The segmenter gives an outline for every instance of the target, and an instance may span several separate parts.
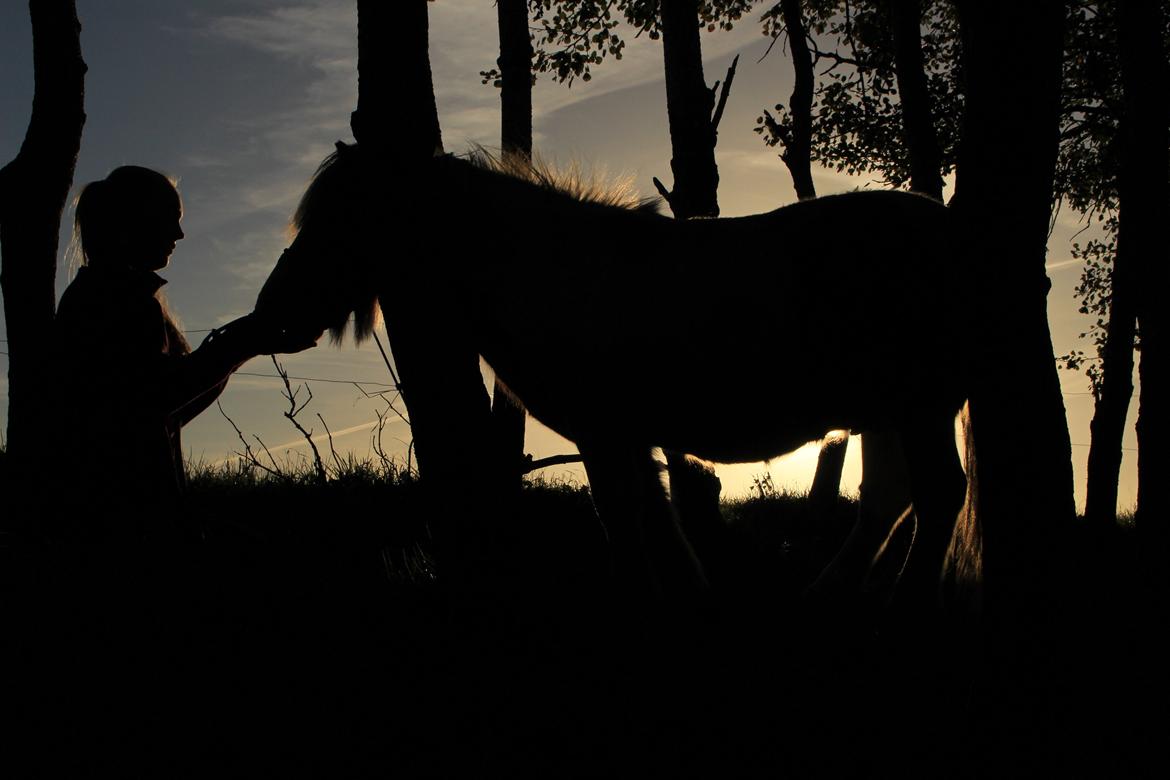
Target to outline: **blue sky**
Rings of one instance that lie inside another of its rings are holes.
[[[148,165],[178,177],[185,204],[184,239],[166,272],[168,297],[186,329],[214,327],[250,310],[260,285],[286,243],[287,220],[311,173],[337,139],[349,139],[348,117],[356,103],[356,3],[350,0],[78,0],[83,52],[89,68],[86,84],[87,121],[75,181],[77,188],[122,164]],[[669,149],[659,43],[631,38],[623,60],[598,67],[591,82],[576,82],[571,89],[541,79],[534,98],[535,144],[550,160],[577,161],[615,175],[630,175],[641,193],[653,195],[652,176],[669,181]],[[790,65],[779,45],[760,63],[768,42],[747,20],[732,31],[703,35],[707,81],[721,79],[735,52],[743,54],[719,136],[720,202],[726,216],[764,211],[795,199],[785,168],[751,130],[761,108],[786,100],[791,91]],[[498,93],[477,76],[496,59],[495,9],[490,0],[441,0],[431,5],[431,58],[446,150],[498,144]],[[283,361],[291,375],[309,377],[314,400],[302,416],[322,415],[335,434],[338,450],[366,455],[378,405],[346,380],[362,380],[367,391],[384,389],[390,377],[373,344],[339,349],[324,345]],[[32,94],[31,34],[24,0],[1,0],[0,16],[0,165],[15,156],[26,129]],[[245,433],[258,435],[275,453],[304,453],[296,433],[283,417],[279,381],[251,374],[273,374],[268,358],[258,358],[233,378],[221,402]],[[1068,212],[1059,216],[1050,244],[1050,314],[1057,353],[1067,351],[1088,324],[1071,297],[1080,269],[1069,255],[1069,239],[1082,225]],[[240,447],[235,432],[213,407],[184,430],[185,445],[194,459],[219,461]],[[1092,403],[1083,377],[1062,373],[1073,443],[1087,445]],[[803,487],[811,477],[814,447],[770,465],[776,483]],[[720,468],[727,495],[743,494],[765,464]],[[823,170],[815,174],[819,193],[825,194],[878,184]],[[572,446],[534,425],[527,448],[539,457],[569,450]],[[1135,452],[1126,451],[1119,504],[1129,508],[1136,497]],[[758,340],[782,367],[785,333],[744,333],[728,337]],[[409,434],[402,423],[390,423],[384,440],[399,450]],[[1073,446],[1080,503],[1087,447]],[[854,489],[860,477],[857,457],[851,452],[845,483]],[[7,379],[0,376],[0,425],[7,425]],[[58,276],[58,292],[70,278],[62,260]],[[61,442],[62,449],[85,449],[91,442]],[[1132,411],[1125,447],[1135,448]]]

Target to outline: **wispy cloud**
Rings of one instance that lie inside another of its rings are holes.
[[[228,15],[211,18],[207,22],[207,31],[220,37],[281,56],[316,63],[344,58],[346,52],[356,50],[356,5],[350,0],[317,0],[317,2],[290,3],[250,15]]]
[[[303,97],[289,113],[257,119],[256,130],[266,144],[298,165],[313,164],[329,150],[321,138],[348,136],[348,116],[356,104],[357,58],[355,4],[350,0],[319,0],[315,2],[295,2],[250,13],[202,18],[203,34],[313,69],[315,76],[303,89]],[[495,8],[489,3],[436,3],[430,6],[430,56],[440,119],[447,145],[456,152],[469,143],[493,144],[499,133],[499,91],[481,83],[479,72],[493,66],[498,55]],[[622,27],[627,44],[621,62],[609,61],[595,68],[590,82],[576,81],[571,88],[544,76],[538,80],[534,95],[534,116],[541,117],[573,103],[663,79],[661,43]],[[722,69],[733,53],[757,43],[761,53],[767,45],[754,21],[746,20],[732,31],[703,36],[704,54],[712,71],[709,82],[722,77]],[[195,158],[204,165],[215,162],[205,158]]]
[[[274,141],[272,148],[302,162],[311,143],[287,143],[298,138],[319,139],[321,129],[334,130],[347,127],[349,114],[356,102],[356,71],[357,61],[355,4],[348,0],[320,0],[312,3],[291,4],[265,10],[252,15],[231,15],[205,18],[203,25],[203,34],[310,68],[315,75],[301,86],[302,93],[292,109],[285,113],[256,119],[255,126],[268,141]]]
[[[216,255],[231,261],[221,266],[237,281],[238,288],[257,292],[270,273],[287,243],[286,235],[281,230],[257,230],[223,237],[211,237],[210,242]]]
[[[454,152],[469,143],[496,144],[499,133],[499,91],[489,85],[483,85],[478,73],[494,66],[498,53],[497,19],[493,3],[478,4],[436,3],[430,6],[430,54],[437,101],[446,145]],[[575,80],[571,86],[556,82],[547,75],[539,76],[534,89],[533,104],[537,135],[541,119],[558,110],[579,102],[664,79],[661,43],[639,35],[623,23],[618,30],[626,42],[621,62],[609,58],[593,69],[591,81]],[[761,55],[767,45],[752,17],[731,31],[702,36],[702,44],[711,82],[722,77],[733,53],[758,42]]]
[[[377,423],[367,422],[351,426],[331,433],[334,440],[360,432],[371,432],[377,427]],[[269,446],[273,450],[299,449],[308,446],[308,442],[303,436],[280,444]],[[313,443],[327,442],[330,436],[327,432],[311,436]],[[386,420],[386,428],[396,427],[406,424],[399,419],[391,417]]]
[[[1054,271],[1063,270],[1082,265],[1084,260],[1078,258],[1076,259],[1070,259],[1046,264],[1045,269],[1050,272]]]

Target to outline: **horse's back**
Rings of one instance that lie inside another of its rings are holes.
[[[964,270],[956,259],[946,209],[937,202],[907,193],[861,192],[807,201],[751,217],[687,221],[634,217],[596,224],[596,239],[613,248],[601,254],[566,246],[578,264],[562,263],[525,278],[515,292],[527,295],[532,321],[556,322],[543,339],[507,329],[517,323],[512,305],[503,305],[488,318],[501,332],[486,337],[483,353],[538,418],[573,439],[585,435],[631,436],[721,460],[753,460],[779,454],[836,427],[861,428],[896,409],[929,403],[961,405],[956,357],[961,353],[962,306],[957,305]]]
[[[764,215],[736,219],[695,221],[682,226],[687,256],[665,270],[654,358],[642,358],[631,385],[650,389],[636,403],[647,426],[661,425],[654,441],[671,444],[670,431],[682,432],[694,442],[676,441],[679,447],[719,460],[748,460],[779,454],[835,428],[865,429],[933,408],[958,410],[964,397],[969,318],[964,266],[956,250],[947,209],[935,201],[908,193],[862,192],[797,203]],[[671,390],[657,376],[694,392]]]

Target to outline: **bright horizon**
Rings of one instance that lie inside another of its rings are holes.
[[[163,272],[170,301],[188,330],[213,328],[250,310],[260,285],[287,242],[286,221],[315,167],[338,139],[350,140],[349,116],[356,103],[356,14],[353,0],[210,0],[193,5],[128,0],[79,0],[83,54],[87,63],[85,127],[73,191],[124,163],[147,165],[178,177],[185,204],[184,232],[170,267]],[[551,161],[579,161],[615,175],[630,174],[643,195],[654,195],[651,176],[671,181],[660,44],[630,37],[622,62],[607,61],[570,89],[541,78],[533,98],[536,151]],[[761,109],[789,99],[792,68],[781,46],[759,63],[768,42],[747,18],[730,31],[703,35],[707,83],[721,80],[734,53],[743,53],[720,133],[717,155],[721,178],[720,203],[726,216],[761,212],[795,200],[786,168],[751,129]],[[431,3],[431,61],[446,151],[498,145],[498,91],[480,83],[478,72],[492,66],[497,53],[495,9],[489,4]],[[320,412],[342,454],[368,455],[375,405],[347,381],[359,380],[368,391],[383,389],[392,381],[374,345],[338,350],[323,343],[316,350],[280,359],[291,376],[309,377],[315,401],[303,414],[306,425]],[[27,127],[32,95],[32,56],[27,4],[7,3],[0,10],[0,166],[15,157]],[[267,358],[256,358],[234,377],[220,401],[244,433],[258,435],[274,450],[304,451],[303,441],[282,416],[281,386]],[[1070,240],[1084,225],[1068,211],[1059,215],[1049,244],[1049,313],[1056,355],[1085,345],[1076,338],[1091,323],[1072,299],[1081,264],[1070,257]],[[1092,402],[1084,375],[1060,372],[1068,412],[1078,507],[1082,507]],[[235,432],[213,407],[183,430],[190,461],[219,462],[240,447]],[[1125,434],[1118,507],[1129,510],[1136,500],[1136,389]],[[776,485],[806,489],[815,465],[815,445],[770,464]],[[753,477],[768,470],[762,463],[719,467],[726,497],[745,495]],[[572,451],[571,445],[530,422],[527,450],[537,458]],[[820,195],[880,184],[822,169],[813,172]],[[855,441],[851,446],[842,489],[855,491],[861,474]],[[783,363],[784,333],[741,335],[759,341]],[[63,220],[57,294],[67,285],[64,257],[72,214],[68,208]],[[7,356],[0,354],[0,426],[7,427]],[[386,440],[406,439],[405,425],[396,421],[386,428]],[[580,467],[555,470],[583,478]],[[0,340],[8,337],[0,314]]]

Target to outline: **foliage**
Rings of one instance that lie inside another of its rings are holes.
[[[1072,256],[1083,261],[1080,280],[1074,294],[1080,303],[1079,312],[1093,317],[1093,324],[1078,337],[1090,340],[1093,355],[1074,348],[1058,359],[1065,370],[1084,370],[1095,397],[1099,399],[1103,381],[1102,362],[1107,339],[1112,293],[1112,267],[1117,245],[1118,209],[1118,173],[1121,158],[1120,127],[1122,100],[1117,22],[1115,3],[1086,2],[1069,9],[1062,95],[1061,139],[1055,185],[1058,199],[1104,228],[1104,238],[1073,245]]]
[[[1079,334],[1080,339],[1090,339],[1095,355],[1089,356],[1083,350],[1073,349],[1059,358],[1060,367],[1071,371],[1084,370],[1095,398],[1100,400],[1104,377],[1102,369],[1102,361],[1107,341],[1112,291],[1111,283],[1113,262],[1117,247],[1117,213],[1115,209],[1101,218],[1105,236],[1100,239],[1093,239],[1084,244],[1074,243],[1071,252],[1074,259],[1083,260],[1081,278],[1074,294],[1080,302],[1079,313],[1093,317],[1093,322],[1087,330]]]
[[[1085,262],[1075,294],[1080,303],[1079,311],[1094,318],[1093,324],[1079,338],[1090,340],[1094,355],[1074,349],[1058,359],[1067,370],[1085,370],[1095,397],[1099,397],[1102,385],[1101,361],[1106,345],[1111,302],[1113,259],[1116,255],[1119,218],[1119,171],[1121,167],[1123,98],[1119,41],[1117,2],[1084,0],[1071,4],[1068,15],[1062,96],[1061,141],[1055,185],[1058,199],[1100,226],[1104,237],[1073,245],[1072,256]],[[1163,32],[1164,39],[1170,42],[1170,25]],[[1141,338],[1135,333],[1135,349]]]
[[[1107,335],[1113,258],[1116,246],[1121,104],[1122,100],[1115,2],[1082,0],[1069,4],[1062,95],[1061,140],[1055,187],[1057,201],[1096,221],[1104,230],[1104,237],[1072,246],[1073,257],[1085,261],[1076,294],[1081,313],[1094,317],[1093,323],[1081,337],[1090,339],[1095,357],[1074,349],[1059,359],[1067,370],[1085,370],[1095,393],[1101,388],[1100,359]],[[909,159],[903,139],[888,2],[877,0],[806,0],[802,5],[816,67],[821,66],[814,97],[812,137],[812,159],[828,167],[854,175],[876,172],[888,186],[905,187],[909,178]],[[943,174],[953,171],[957,161],[963,101],[959,30],[953,4],[942,0],[927,0],[923,3],[922,46],[933,117],[943,157]],[[755,128],[768,146],[785,145],[793,121],[783,102],[775,106],[776,115],[763,111]],[[763,15],[763,32],[775,38],[786,32],[778,4]],[[816,38],[828,39],[824,49]]]
[[[1094,349],[1091,357],[1082,350],[1072,350],[1058,358],[1061,367],[1069,371],[1085,371],[1095,399],[1100,400],[1103,379],[1102,364],[1109,328],[1109,305],[1113,298],[1113,259],[1117,249],[1117,172],[1121,165],[1121,57],[1117,45],[1117,20],[1114,2],[1081,2],[1068,11],[1065,51],[1065,74],[1061,92],[1060,147],[1055,184],[1056,198],[1104,227],[1104,239],[1073,244],[1073,257],[1084,262],[1074,295],[1080,300],[1079,312],[1093,318],[1093,324],[1078,338],[1089,339]]]
[[[1063,82],[1060,153],[1055,183],[1058,197],[1078,212],[1090,215],[1114,211],[1118,205],[1117,172],[1120,166],[1120,121],[1122,106],[1116,11],[1113,3],[1088,2],[1075,5],[1068,14]]]
[[[909,157],[902,133],[902,109],[897,97],[897,86],[888,2],[880,0],[812,0],[801,4],[816,69],[820,68],[814,95],[812,131],[812,160],[848,174],[878,173],[884,182],[894,187],[906,186],[910,177]],[[922,44],[925,72],[935,126],[943,156],[943,175],[955,167],[962,114],[962,93],[957,20],[953,4],[944,0],[926,0],[923,5]],[[769,147],[784,144],[793,119],[783,103],[774,105],[775,117],[765,110],[758,118],[755,130]],[[762,17],[764,34],[776,38],[787,33],[777,4]]]
[[[533,74],[549,73],[555,81],[571,85],[575,79],[591,81],[593,67],[601,64],[608,56],[620,61],[625,45],[620,26],[623,22],[634,30],[635,38],[645,33],[652,41],[660,38],[659,0],[532,0],[529,4],[532,19],[539,27],[532,37],[534,51]],[[698,0],[699,23],[710,32],[720,29],[731,30],[736,22],[756,4],[756,0]],[[500,87],[501,74],[497,68],[480,72],[483,83]]]

